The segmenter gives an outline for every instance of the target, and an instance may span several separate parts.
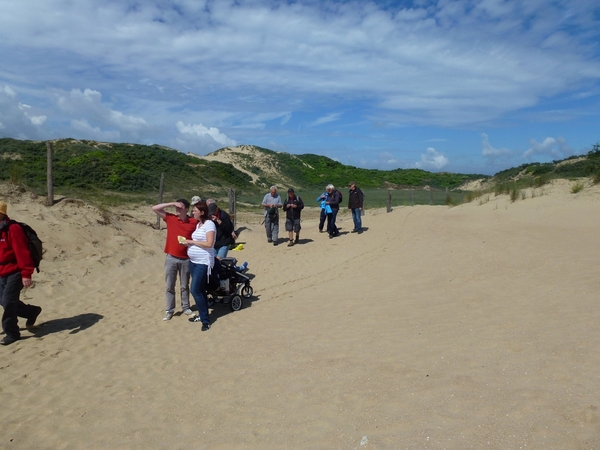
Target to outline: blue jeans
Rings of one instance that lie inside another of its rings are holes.
[[[196,264],[190,261],[190,271],[192,280],[191,283],[191,293],[195,301],[200,319],[203,324],[210,324],[209,311],[208,312],[207,293],[206,289],[208,278],[208,266],[203,264]]]
[[[361,209],[359,208],[353,208],[352,210],[351,208],[353,223],[354,221],[354,230],[359,232],[362,228]]]
[[[218,248],[215,248],[216,252],[216,257],[223,258],[227,257],[229,246],[230,245],[226,245]]]

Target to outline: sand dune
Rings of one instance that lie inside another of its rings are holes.
[[[0,194],[7,201],[11,218],[28,222],[39,232],[47,251],[34,287],[24,292],[24,300],[44,307],[36,331],[23,330],[21,341],[0,349],[0,385],[3,407],[0,417],[0,449],[145,449],[149,448],[264,449],[300,448],[313,449],[447,449],[484,448],[585,449],[600,448],[600,344],[597,253],[599,248],[600,188],[590,185],[578,194],[570,193],[570,183],[560,181],[516,202],[492,195],[454,208],[420,206],[368,211],[363,224],[369,229],[361,235],[352,234],[349,215],[341,216],[342,236],[331,240],[318,232],[315,219],[304,220],[300,246],[268,246],[258,216],[240,216],[244,249],[229,254],[249,263],[255,296],[237,313],[220,304],[210,311],[215,325],[206,333],[178,313],[170,322],[162,322],[164,305],[163,248],[165,232],[151,228],[156,219],[148,206],[105,214],[82,202],[65,200],[48,209],[40,198],[4,187]]]

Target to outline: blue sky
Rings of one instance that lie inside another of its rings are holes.
[[[67,138],[163,145],[203,155],[226,146],[248,144],[291,153],[317,153],[357,167],[387,169],[420,167],[426,170],[489,174],[530,161],[548,161],[586,152],[600,140],[600,2],[596,0],[333,1],[201,0],[0,0],[0,136],[36,140]]]

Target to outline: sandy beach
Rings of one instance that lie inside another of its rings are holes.
[[[248,261],[254,294],[239,312],[218,304],[211,311],[213,326],[207,333],[181,313],[179,297],[176,317],[164,322],[164,230],[155,230],[156,218],[149,206],[103,212],[81,201],[66,199],[46,208],[43,198],[2,185],[0,199],[8,203],[10,218],[30,223],[44,241],[46,252],[33,287],[22,292],[23,301],[43,307],[36,330],[27,331],[21,318],[22,340],[0,349],[0,449],[600,449],[600,324],[598,258],[600,247],[600,186],[587,186],[574,195],[569,181],[555,181],[512,203],[508,197],[489,195],[459,206],[418,206],[366,211],[363,235],[351,234],[352,220],[346,212],[337,220],[343,235],[333,239],[319,232],[313,213],[303,219],[300,245],[267,245],[260,214],[238,216],[242,251],[229,251],[239,262]]]

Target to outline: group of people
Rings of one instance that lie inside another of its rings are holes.
[[[286,215],[285,228],[289,235],[288,247],[299,243],[301,226],[300,224],[301,212],[304,207],[304,203],[300,197],[296,195],[293,188],[289,188],[287,198],[283,203],[280,196],[277,192],[277,186],[271,186],[270,191],[263,199],[261,206],[264,208],[264,222],[266,231],[267,241],[277,247],[279,238],[279,209],[284,210]]]
[[[166,223],[165,260],[166,308],[163,320],[168,321],[174,316],[176,306],[175,289],[179,277],[181,302],[183,314],[189,316],[189,321],[202,323],[202,332],[211,328],[208,308],[207,287],[210,274],[215,264],[215,258],[226,258],[230,246],[237,238],[231,218],[227,212],[221,210],[213,199],[203,200],[196,195],[192,200],[192,216],[188,215],[191,203],[185,199],[154,205],[151,209]],[[29,241],[22,227],[8,217],[6,203],[0,201],[0,302],[3,307],[2,326],[5,335],[0,344],[8,345],[20,339],[18,317],[26,318],[26,328],[32,328],[42,310],[39,306],[27,305],[20,300],[21,289],[31,286],[34,263],[29,250]],[[288,247],[299,243],[301,227],[301,212],[304,208],[304,202],[295,192],[293,188],[289,188],[284,202],[278,194],[276,186],[272,186],[262,202],[264,212],[267,241],[277,246],[279,242],[279,209],[285,211],[285,229],[289,234]],[[321,206],[319,229],[322,233],[326,222],[330,239],[340,234],[335,221],[343,195],[330,183],[317,199]],[[348,207],[351,211],[354,223],[353,232],[362,233],[361,213],[363,208],[364,195],[355,183],[350,182]],[[193,313],[190,303],[190,291],[195,301],[198,314]],[[175,207],[175,213],[170,213],[165,209]]]
[[[235,243],[236,236],[233,223],[229,214],[221,210],[213,199],[203,200],[196,195],[192,200],[192,216],[188,215],[190,203],[185,199],[154,205],[151,209],[166,223],[167,233],[164,250],[166,255],[165,264],[166,300],[166,310],[163,320],[168,321],[174,316],[176,304],[175,293],[177,278],[179,278],[181,302],[183,314],[188,315],[191,322],[202,323],[202,331],[208,331],[211,326],[208,308],[207,288],[209,277],[215,265],[215,258],[226,258],[230,244]],[[191,308],[189,296],[191,291],[199,314],[195,315]],[[175,214],[165,211],[171,207],[175,207]]]
[[[264,221],[268,243],[272,243],[276,246],[279,242],[279,209],[283,209],[286,215],[285,224],[285,229],[289,234],[288,246],[292,246],[298,243],[301,227],[301,212],[304,207],[303,201],[295,192],[293,188],[289,188],[287,198],[282,202],[276,186],[271,186],[270,191],[264,197],[261,205],[264,209]],[[319,231],[328,233],[330,239],[340,235],[336,220],[343,197],[340,191],[336,190],[333,184],[329,184],[321,195],[317,199],[321,208],[319,224]],[[361,189],[357,187],[355,181],[349,182],[348,207],[352,215],[354,226],[352,233],[363,233],[362,214],[364,204],[364,195]],[[326,221],[327,225],[324,231]]]

